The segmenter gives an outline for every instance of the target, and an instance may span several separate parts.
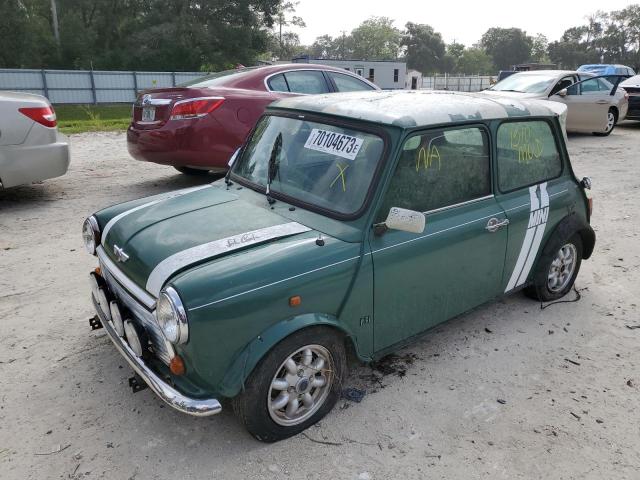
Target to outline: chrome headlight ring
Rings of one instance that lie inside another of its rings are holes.
[[[188,323],[186,311],[182,302],[176,290],[172,287],[167,287],[161,292],[156,305],[156,319],[166,339],[173,344],[183,344],[188,341],[189,333]]]
[[[85,221],[83,225],[82,234],[86,250],[92,255],[96,255],[96,251],[97,247],[100,243],[101,239],[101,235],[99,226],[97,220],[94,216],[89,216]]]

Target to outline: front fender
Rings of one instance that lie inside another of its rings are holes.
[[[363,361],[371,360],[359,355],[356,338],[343,323],[339,322],[334,316],[321,313],[308,313],[284,320],[271,326],[259,335],[244,348],[235,358],[218,388],[219,393],[226,397],[234,397],[243,389],[245,380],[268,351],[285,338],[297,331],[307,327],[322,325],[339,330],[351,343],[357,356]]]

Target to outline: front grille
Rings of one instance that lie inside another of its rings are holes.
[[[157,357],[163,361],[167,366],[170,362],[171,356],[165,339],[156,321],[154,313],[148,310],[125,289],[114,277],[101,261],[101,270],[104,278],[112,294],[117,298],[119,302],[129,310],[133,321],[144,328],[149,338],[150,346]]]

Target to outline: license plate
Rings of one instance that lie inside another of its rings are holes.
[[[155,107],[143,107],[142,114],[142,121],[145,122],[151,122],[155,120]]]

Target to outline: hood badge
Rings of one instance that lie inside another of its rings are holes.
[[[122,263],[126,262],[129,258],[129,255],[126,254],[123,249],[114,244],[113,248],[113,252],[115,256],[117,261]]]

